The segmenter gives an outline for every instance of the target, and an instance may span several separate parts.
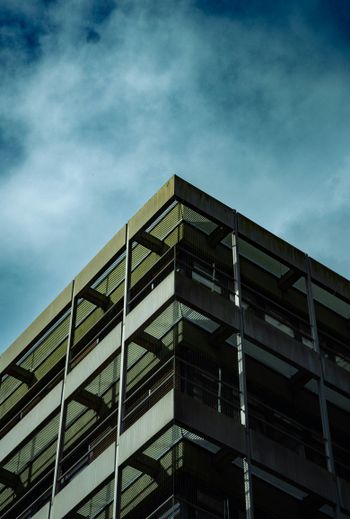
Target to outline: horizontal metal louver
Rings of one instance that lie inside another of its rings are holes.
[[[14,500],[16,496],[14,491],[11,488],[7,487],[3,487],[3,489],[0,489],[0,511],[3,509],[10,503]]]
[[[57,414],[47,423],[13,455],[9,461],[3,466],[8,470],[17,474],[21,472],[26,465],[31,463],[33,459],[46,449],[47,446],[54,441],[57,436],[58,432],[59,415]]]
[[[213,222],[206,217],[186,206],[182,204],[182,216],[183,220],[189,223],[200,230],[209,235],[217,226],[217,224]]]
[[[164,336],[174,325],[182,316],[181,313],[181,307],[179,303],[175,301],[166,308],[146,329],[146,332],[158,339]]]
[[[90,519],[97,519],[101,511],[107,506],[113,502],[114,479],[112,479],[87,501],[82,507],[77,510],[77,513],[83,517],[87,517]]]
[[[148,474],[143,474],[130,486],[122,493],[121,502],[121,509],[120,516],[123,517],[127,514],[140,503],[152,492],[159,486]]]
[[[125,262],[125,252],[100,276],[100,277],[92,286],[94,289],[103,294],[109,296],[113,304],[121,300],[124,294]],[[79,299],[76,312],[76,320],[74,338],[74,345],[83,337],[88,330],[98,322],[105,313],[102,309],[97,307],[92,303],[84,299]]]
[[[170,247],[174,246],[179,241],[181,234],[177,228],[181,220],[181,215],[180,204],[175,204],[158,218],[146,231],[157,238],[161,240]],[[143,246],[134,242],[132,249],[131,270],[131,281],[130,286],[134,287],[159,260],[159,255]]]
[[[163,239],[169,231],[179,223],[182,217],[181,209],[181,205],[176,201],[174,201],[160,216],[149,225],[146,231],[159,238],[159,239]]]
[[[83,405],[80,416],[76,417],[75,421],[72,421],[69,426],[67,426],[65,431],[64,446],[65,449],[69,447],[71,444],[75,443],[78,439],[84,435],[85,431],[89,429],[97,420],[97,417],[95,412],[86,408]]]
[[[103,369],[85,388],[88,391],[99,396],[103,395],[106,391],[112,385],[119,380],[120,372],[120,355],[119,355]]]
[[[180,303],[181,313],[182,317],[203,329],[211,333],[215,331],[219,327],[218,323],[217,323],[206,316],[191,308],[184,304]]]

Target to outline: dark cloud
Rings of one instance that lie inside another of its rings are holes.
[[[27,134],[26,129],[22,124],[15,121],[0,117],[0,178],[10,173],[13,168],[22,163],[26,155],[26,150],[24,144]]]
[[[88,28],[87,30],[86,41],[90,43],[97,43],[99,42],[101,38],[98,32],[91,28]]]

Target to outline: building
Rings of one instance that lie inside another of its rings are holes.
[[[350,518],[350,282],[230,208],[175,176],[135,215],[5,352],[1,359],[1,423],[0,514],[3,519],[113,519],[180,518],[193,519],[243,519]]]

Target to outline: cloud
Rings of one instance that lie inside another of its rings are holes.
[[[3,51],[4,88],[0,97],[4,118],[1,122],[0,142],[4,152],[0,177],[1,263],[4,281],[10,264],[20,272],[23,286],[41,285],[37,301],[27,313],[28,322],[34,317],[33,313],[48,302],[171,174],[177,173],[323,260],[328,260],[347,275],[350,271],[345,262],[337,261],[339,254],[345,256],[343,243],[336,243],[332,255],[322,245],[326,240],[315,230],[326,227],[330,244],[334,226],[340,225],[348,211],[348,138],[350,122],[349,73],[342,50],[328,44],[325,30],[320,34],[296,3],[276,21],[250,15],[214,11],[193,1],[140,1],[106,2],[4,2],[3,9],[7,16],[2,37],[6,44]],[[9,320],[7,338],[21,325]],[[6,300],[2,306],[3,316],[9,312]],[[9,279],[1,283],[8,290]]]

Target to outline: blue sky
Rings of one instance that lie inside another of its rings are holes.
[[[207,191],[346,276],[350,275],[350,46],[350,1],[344,0],[62,0],[0,0],[0,314],[0,350],[8,346],[104,244],[174,172]]]

